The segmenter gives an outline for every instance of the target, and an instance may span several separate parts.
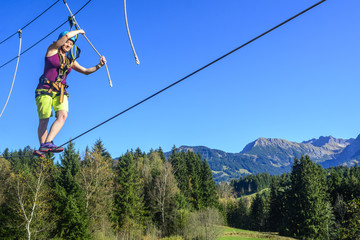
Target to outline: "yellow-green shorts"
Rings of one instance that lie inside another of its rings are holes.
[[[46,94],[42,94],[36,97],[37,112],[38,112],[39,119],[44,119],[49,118],[54,115],[53,114],[52,108],[54,109],[55,113],[56,113],[61,110],[68,112],[68,97],[65,93],[64,96],[63,101],[64,102],[60,103],[60,97],[59,95],[58,97],[56,92],[52,92],[51,95],[53,96],[50,96]],[[49,90],[43,89],[37,89],[36,92],[42,91],[46,92]]]

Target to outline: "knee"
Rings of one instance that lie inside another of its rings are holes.
[[[68,113],[65,111],[59,111],[57,115],[57,119],[61,120],[61,121],[65,122],[65,121],[67,118]]]

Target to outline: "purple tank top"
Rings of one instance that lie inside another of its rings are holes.
[[[58,75],[58,68],[60,65],[60,60],[58,54],[56,54],[54,55],[49,57],[45,57],[45,64],[44,71],[43,75],[50,81],[55,82]],[[37,87],[37,89],[48,89],[51,87],[48,85],[39,83]],[[67,75],[70,73],[72,68],[69,68],[63,79],[62,84],[66,84]]]

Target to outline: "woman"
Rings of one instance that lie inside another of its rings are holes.
[[[66,83],[67,77],[71,70],[72,69],[80,73],[87,75],[93,73],[102,67],[106,62],[104,55],[100,59],[100,63],[93,67],[85,68],[78,63],[74,58],[70,57],[70,52],[75,42],[75,35],[86,33],[82,30],[69,31],[71,32],[65,31],[60,34],[57,41],[52,43],[48,48],[46,53],[44,73],[40,78],[40,80],[35,92],[36,104],[39,118],[38,135],[40,146],[39,150],[35,150],[34,155],[43,156],[43,153],[50,152],[60,152],[65,149],[56,146],[53,142],[53,140],[63,126],[68,114],[68,95],[66,91],[67,86]],[[56,118],[50,129],[49,134],[47,130],[49,119],[52,115],[52,108],[54,109]]]

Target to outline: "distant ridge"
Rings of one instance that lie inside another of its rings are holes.
[[[332,136],[323,136],[298,143],[276,138],[259,138],[245,146],[243,150],[238,153],[228,153],[221,150],[213,149],[203,146],[183,146],[179,147],[179,151],[192,151],[201,155],[202,159],[206,158],[213,172],[214,177],[217,182],[224,181],[229,181],[234,178],[238,178],[245,175],[252,174],[262,173],[266,172],[270,174],[280,174],[290,171],[293,161],[295,157],[299,158],[303,155],[309,155],[312,160],[327,168],[340,165],[345,165],[350,166],[360,161],[360,134],[356,139],[352,138],[348,139],[335,138]],[[169,156],[170,152],[164,155]]]

